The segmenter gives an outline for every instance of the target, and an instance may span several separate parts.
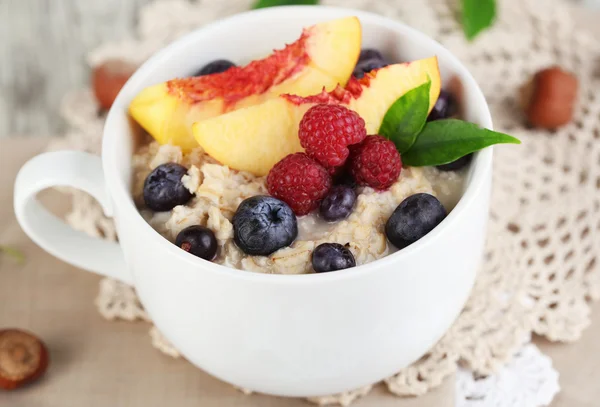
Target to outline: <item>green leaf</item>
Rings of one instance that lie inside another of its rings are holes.
[[[468,40],[473,40],[479,33],[492,25],[496,16],[496,0],[462,0],[462,24],[464,32]]]
[[[401,154],[410,149],[426,122],[429,110],[429,101],[431,82],[429,79],[427,82],[409,91],[395,101],[390,107],[385,115],[378,133],[384,136],[394,142],[398,150]]]
[[[509,135],[482,128],[475,124],[455,119],[446,119],[428,122],[424,127],[413,146],[402,157],[403,164],[416,167],[442,165],[452,162],[468,154],[492,145],[505,143],[520,144],[519,140]]]
[[[279,6],[294,5],[315,5],[319,3],[319,0],[257,0],[252,7],[254,9],[264,8],[271,7]]]
[[[0,246],[0,253],[4,253],[7,255],[11,257],[20,264],[24,264],[25,262],[25,256],[22,252],[15,248],[9,246],[1,245]]]

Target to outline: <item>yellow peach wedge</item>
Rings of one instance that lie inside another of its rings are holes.
[[[361,26],[357,17],[348,17],[314,25],[304,30],[300,38],[295,42],[263,59],[254,61],[243,67],[233,67],[224,72],[205,76],[173,80],[146,88],[130,103],[129,110],[132,117],[161,144],[174,144],[187,151],[197,146],[191,131],[193,123],[239,109],[252,106],[287,93],[307,96],[318,92],[324,87],[328,90],[334,89],[338,83],[345,84],[350,77],[359,56],[361,45]]]

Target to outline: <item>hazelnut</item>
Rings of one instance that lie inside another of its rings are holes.
[[[92,85],[97,101],[102,108],[108,110],[112,105],[118,94],[131,75],[135,72],[136,66],[122,60],[112,59],[105,62],[95,67],[92,73]]]
[[[0,389],[11,390],[35,380],[44,374],[48,365],[49,360],[47,348],[38,338],[31,334],[17,329],[0,330]]]
[[[540,128],[551,129],[567,124],[571,121],[577,97],[578,85],[578,80],[574,75],[557,67],[552,67],[539,71],[521,90],[521,104],[529,123]]]

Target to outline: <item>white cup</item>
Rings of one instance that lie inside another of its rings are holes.
[[[135,144],[127,107],[136,94],[149,85],[191,73],[208,61],[224,57],[243,62],[266,54],[299,36],[302,27],[349,15],[359,16],[363,27],[363,46],[380,48],[396,60],[413,60],[438,55],[443,78],[457,77],[462,81],[465,119],[492,128],[488,106],[476,82],[463,65],[440,44],[395,20],[357,10],[307,6],[264,9],[242,14],[205,26],[168,46],[145,63],[126,84],[109,112],[104,133],[102,159],[82,152],[52,152],[35,157],[22,168],[16,180],[14,204],[17,218],[25,232],[42,248],[68,263],[133,285],[153,322],[172,344],[193,364],[222,380],[243,388],[281,396],[315,396],[345,391],[379,381],[419,359],[442,337],[461,311],[470,293],[483,252],[491,184],[492,152],[489,148],[475,155],[462,200],[435,230],[410,247],[377,261],[340,272],[304,275],[270,275],[232,269],[200,259],[171,244],[147,224],[138,212],[131,197],[132,157]],[[71,186],[85,191],[97,198],[108,216],[115,218],[120,243],[101,241],[76,232],[49,213],[36,200],[37,192],[52,186]]]

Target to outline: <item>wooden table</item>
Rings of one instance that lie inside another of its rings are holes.
[[[80,88],[88,83],[89,69],[85,62],[86,53],[104,42],[120,40],[133,34],[140,7],[153,1],[150,0],[0,0],[0,137],[10,134],[19,134],[44,137],[61,134],[65,126],[58,113],[61,99],[68,91]]]

